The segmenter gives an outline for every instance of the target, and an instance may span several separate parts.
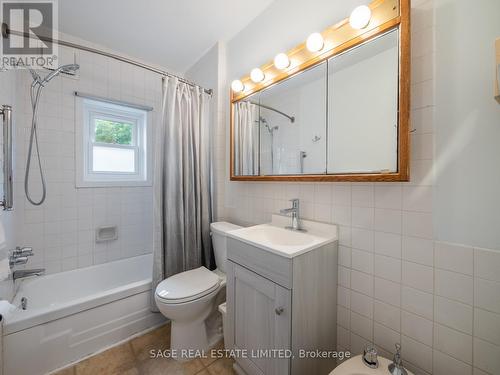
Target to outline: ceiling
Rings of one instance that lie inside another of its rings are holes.
[[[211,47],[219,40],[229,40],[274,1],[272,0],[106,0],[59,0],[59,27],[60,31],[112,49],[116,51],[165,68],[178,73],[183,73],[190,67]]]

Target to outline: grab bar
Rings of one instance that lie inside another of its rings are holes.
[[[12,161],[12,107],[8,105],[3,105],[0,112],[3,118],[3,151],[4,187],[4,196],[0,203],[4,210],[12,210],[13,206],[13,184]]]

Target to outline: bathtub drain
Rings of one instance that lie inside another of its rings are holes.
[[[26,310],[27,309],[28,299],[26,297],[22,297],[21,300],[21,306],[22,310]]]

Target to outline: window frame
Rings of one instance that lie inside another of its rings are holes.
[[[137,108],[124,104],[118,104],[87,98],[78,98],[78,103],[77,130],[75,134],[76,155],[75,159],[76,165],[76,187],[115,187],[138,186],[152,186],[151,149],[151,120],[147,110]],[[93,155],[94,147],[100,146],[119,149],[131,149],[135,150],[134,161],[135,172],[93,171]],[[132,145],[123,145],[99,142],[95,142],[95,123],[96,119],[132,124]]]

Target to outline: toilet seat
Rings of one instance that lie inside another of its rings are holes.
[[[217,274],[204,267],[199,267],[199,268],[183,272],[172,276],[159,283],[155,292],[157,298],[164,304],[174,304],[183,303],[195,300],[207,295],[219,288],[222,280]]]

